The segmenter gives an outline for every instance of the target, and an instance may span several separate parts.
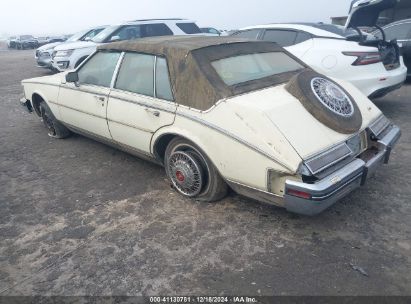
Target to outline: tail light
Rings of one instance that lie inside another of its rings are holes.
[[[310,200],[312,196],[311,195],[310,193],[305,192],[297,190],[291,189],[287,189],[287,194],[293,196],[308,200]]]
[[[382,62],[382,60],[381,56],[379,52],[343,52],[344,55],[349,56],[357,57],[357,58],[352,65],[355,66],[367,65]]]

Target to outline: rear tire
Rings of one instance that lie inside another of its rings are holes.
[[[184,196],[198,200],[198,201],[211,202],[219,200],[225,197],[228,191],[228,187],[214,166],[206,155],[194,144],[182,138],[174,138],[169,144],[165,152],[165,167],[166,173],[176,190]]]
[[[42,119],[44,124],[48,130],[49,131],[48,135],[51,137],[61,139],[68,137],[70,135],[70,131],[56,119],[52,112],[46,103],[46,102],[42,101],[39,106]]]

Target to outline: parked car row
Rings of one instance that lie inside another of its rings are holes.
[[[105,28],[91,40],[83,39],[54,47],[51,64],[63,74],[23,80],[25,98],[20,102],[41,117],[51,137],[64,138],[75,132],[101,141],[162,165],[173,187],[184,196],[202,201],[215,201],[224,197],[229,188],[243,195],[282,207],[292,212],[308,215],[317,214],[366,182],[382,164],[388,163],[391,153],[401,134],[400,129],[383,115],[367,97],[385,93],[404,82],[406,71],[396,42],[382,39],[367,40],[359,30],[344,37],[320,27],[303,24],[277,24],[244,28],[230,37],[202,37],[200,29],[191,21],[179,19],[139,20]],[[349,25],[358,29],[363,11],[386,0],[376,0],[353,7]]]
[[[94,52],[99,45],[112,42],[136,39],[157,36],[182,35],[200,35],[217,36],[212,34],[204,34],[194,21],[176,18],[171,19],[153,19],[135,20],[116,25],[106,26],[101,26],[77,33],[64,43],[44,45],[36,51],[36,58],[38,66],[48,68],[60,72],[76,68],[91,54]]]
[[[53,53],[55,48],[64,42],[55,42],[53,43],[47,44],[37,49],[35,54],[35,58],[39,67],[50,68],[48,69],[57,70],[53,66],[52,61]],[[106,28],[106,26],[101,26],[81,31],[73,35],[63,43],[68,44],[80,41],[89,41]]]
[[[21,35],[19,36],[12,36],[7,40],[7,44],[9,48],[13,48],[22,50],[27,49],[34,49],[46,44],[58,42],[63,42],[67,40],[67,37],[62,36],[58,37],[40,37],[36,38],[31,35]]]

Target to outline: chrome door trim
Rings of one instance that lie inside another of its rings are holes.
[[[151,104],[137,101],[131,98],[127,98],[115,96],[110,96],[110,98],[112,98],[131,103],[141,106],[157,110],[162,111],[173,114],[176,113],[176,110],[172,111],[158,106],[155,106]],[[157,99],[153,97],[139,94],[131,92],[120,90],[114,88],[110,91],[120,93],[125,93],[131,95],[136,98],[141,97],[139,96],[146,98],[151,99],[154,101],[159,101],[166,104],[168,103],[169,105],[177,107],[177,104],[174,102],[172,102],[160,99]]]
[[[262,155],[274,161],[282,166],[291,172],[295,171],[293,170],[287,165],[281,161],[274,157],[268,153],[262,150],[256,146],[241,138],[232,133],[202,119],[195,116],[184,113],[178,112],[176,112],[176,115],[186,118],[201,124],[222,134],[225,135],[257,152]]]
[[[68,85],[63,85],[63,84],[59,87],[63,88],[76,91],[80,91],[80,92],[92,94],[101,96],[108,97],[109,93],[105,94],[82,88],[82,86],[89,86],[93,88],[102,88],[110,90],[110,88],[108,87],[104,87],[87,84],[80,85],[79,87],[72,87]]]
[[[110,85],[110,89],[113,89],[118,77],[119,71],[123,61],[125,54],[125,52],[121,52],[120,56],[119,57],[118,61],[114,70],[112,78]]]
[[[75,111],[92,116],[98,118],[106,120],[106,117],[101,117],[103,116],[98,115],[85,111],[81,110],[71,107],[57,103],[49,101],[48,101],[49,103],[57,105],[61,107],[62,107]]]
[[[64,122],[60,122],[63,124],[69,129],[73,132],[95,140],[103,143],[128,153],[147,160],[161,165],[161,164],[152,154],[135,148],[116,141],[111,138],[107,138],[85,130]]]

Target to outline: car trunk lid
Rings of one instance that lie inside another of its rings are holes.
[[[383,32],[384,39],[369,40],[365,38],[358,28],[361,27],[378,27],[377,22],[381,13],[386,10],[394,8],[398,2],[397,0],[359,0],[353,4],[346,25],[346,29],[351,28],[357,29],[363,39],[358,43],[364,46],[375,47],[377,48],[384,66],[388,71],[400,67],[400,50],[396,41],[397,40],[389,41],[385,41],[385,35],[382,29],[378,28]]]
[[[348,28],[369,27],[373,27],[377,25],[378,18],[383,11],[393,8],[398,4],[397,0],[358,0],[353,4],[345,27]]]
[[[307,159],[314,155],[326,150],[349,139],[354,134],[344,134],[337,132],[323,124],[319,121],[306,110],[300,101],[286,91],[284,85],[277,86],[243,95],[232,98],[228,104],[234,112],[239,114],[244,118],[244,122],[248,125],[255,125],[256,121],[247,118],[258,117],[257,113],[261,113],[259,124],[265,120],[274,128],[281,132],[302,159]],[[363,123],[361,129],[363,129],[379,116],[381,112],[360,92],[355,87],[348,83],[344,83],[344,87],[348,88],[354,99],[359,101],[357,104],[363,116]],[[263,141],[268,142],[272,141],[270,135],[272,131],[268,130],[261,130],[258,135]]]

